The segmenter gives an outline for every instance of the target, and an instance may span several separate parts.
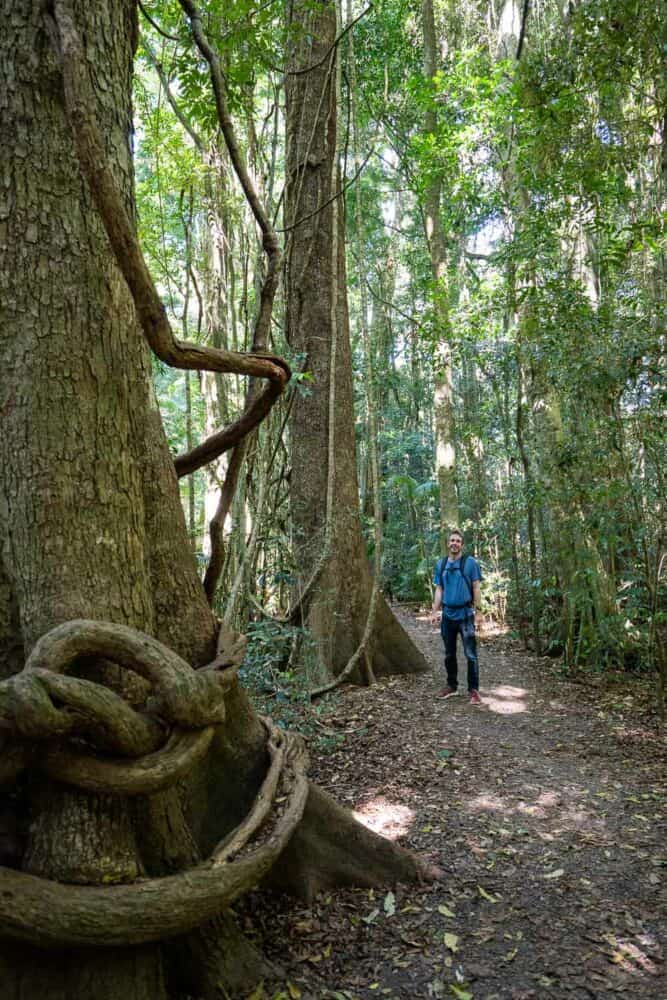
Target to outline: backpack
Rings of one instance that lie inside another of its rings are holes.
[[[466,572],[466,567],[469,566],[469,560],[473,558],[470,554],[461,555],[461,560],[460,571],[468,587],[470,604],[473,604],[473,590],[471,577]],[[436,573],[444,593],[445,588],[442,579],[442,575],[447,562],[447,557],[441,557],[436,564]]]

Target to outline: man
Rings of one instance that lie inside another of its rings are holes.
[[[441,610],[441,632],[445,649],[445,666],[447,674],[447,684],[441,695],[444,699],[458,694],[457,636],[461,635],[463,648],[467,661],[467,674],[469,701],[474,705],[483,704],[479,692],[479,673],[475,629],[475,617],[481,606],[480,582],[482,578],[479,565],[472,556],[462,557],[463,538],[459,530],[452,530],[448,542],[448,558],[438,560],[434,572],[435,593],[432,608],[432,621],[436,623]]]

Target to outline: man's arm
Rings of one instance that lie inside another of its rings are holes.
[[[432,621],[437,621],[442,607],[443,589],[441,585],[436,585],[432,606],[432,612],[431,617]]]

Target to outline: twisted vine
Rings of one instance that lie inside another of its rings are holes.
[[[95,105],[77,25],[67,0],[54,0],[52,32],[61,62],[66,110],[71,126],[79,164],[106,232],[118,266],[129,288],[144,336],[154,353],[168,366],[188,370],[204,370],[255,376],[267,380],[267,386],[249,401],[244,412],[233,422],[174,461],[178,477],[192,473],[239,442],[265,418],[290,379],[290,368],[283,359],[266,351],[245,354],[178,340],[173,333],[164,307],[145,262],[134,227],[108,162],[96,117]],[[262,332],[268,329],[279,276],[281,256],[276,235],[260,207],[256,207],[257,197],[251,198],[244,183],[244,189],[262,230],[263,246],[270,261],[261,294],[255,341],[262,344],[268,339]],[[221,119],[221,128],[228,144],[234,137]],[[243,168],[239,157],[234,162],[237,172]],[[216,95],[220,112],[220,98]]]
[[[25,767],[40,769],[59,781],[102,794],[123,795],[151,794],[168,787],[184,776],[205,753],[214,731],[225,719],[224,696],[234,682],[245,651],[245,637],[220,631],[215,660],[196,671],[176,653],[147,634],[123,625],[76,619],[54,628],[37,642],[22,671],[0,684],[0,724],[11,738],[3,749],[0,783],[12,781]],[[121,946],[152,941],[188,931],[210,919],[263,877],[282,851],[303,814],[308,792],[305,747],[299,737],[278,730],[270,721],[264,718],[270,766],[247,817],[214,848],[209,860],[179,874],[108,887],[67,885],[0,867],[0,934],[45,946]],[[79,669],[91,656],[113,662],[147,679],[152,689],[144,710],[135,709],[103,685],[67,673],[74,665]]]

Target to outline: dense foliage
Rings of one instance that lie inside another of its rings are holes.
[[[422,7],[409,0],[381,0],[370,12],[349,4],[342,12],[341,40],[341,156],[346,182],[348,280],[357,380],[359,481],[370,554],[375,544],[371,440],[380,454],[383,587],[396,600],[427,600],[440,537],[438,485],[434,473],[434,393],[438,347],[445,337],[451,350],[456,430],[456,478],[461,527],[484,568],[487,611],[516,629],[536,649],[564,656],[565,666],[665,671],[664,412],[665,213],[667,189],[667,37],[658,4],[623,0],[586,0],[568,5],[500,3],[495,16],[480,3],[434,5],[440,57],[435,77],[423,75]],[[143,22],[137,89],[137,180],[142,241],[173,316],[189,337],[248,347],[262,259],[256,233],[215,129],[206,80],[174,3],[154,3]],[[234,504],[219,609],[237,621],[288,613],[292,565],[288,496],[289,446],[285,430],[289,396],[256,438]],[[279,7],[207,3],[207,29],[219,47],[237,127],[261,193],[281,226],[285,33]],[[217,379],[201,381],[160,370],[155,379],[175,452],[235,413],[244,387]],[[222,463],[182,484],[193,542],[205,563],[207,525],[225,469]],[[424,223],[426,191],[434,177],[440,181],[440,207],[447,261],[447,287],[436,287],[429,264]],[[312,391],[307,359],[295,358],[293,392]],[[284,351],[281,309],[277,309],[274,349]],[[438,296],[447,297],[447,328],[443,328]]]

